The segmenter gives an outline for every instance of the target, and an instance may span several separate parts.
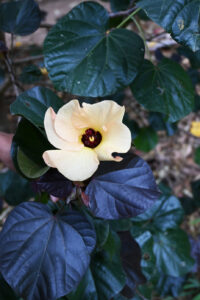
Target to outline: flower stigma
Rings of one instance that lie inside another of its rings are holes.
[[[100,132],[98,131],[93,130],[95,129],[90,128],[84,131],[86,132],[82,135],[82,136],[81,140],[85,147],[94,148],[95,148],[100,144],[102,140],[102,136]]]

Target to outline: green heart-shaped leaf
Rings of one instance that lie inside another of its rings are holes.
[[[51,79],[58,90],[64,90],[76,95],[93,97],[111,95],[131,83],[136,76],[143,61],[144,53],[144,45],[142,39],[136,34],[131,31],[124,29],[117,29],[109,30],[109,14],[102,6],[94,2],[84,2],[77,6],[59,21],[50,31],[44,43],[44,48],[45,64]]]
[[[200,25],[199,27],[200,15],[199,11],[200,5],[200,1],[198,0],[145,0],[141,0],[136,4],[145,10],[148,16],[155,22],[164,28],[171,33],[173,38],[179,43],[189,47],[195,52],[200,50]]]
[[[156,66],[146,59],[141,69],[139,74],[132,84],[131,87],[133,93],[137,101],[141,104],[147,109],[151,111],[160,112],[167,116],[168,121],[174,122],[182,118],[191,112],[193,108],[194,102],[194,90],[190,79],[188,75],[180,65],[168,59],[164,59]]]

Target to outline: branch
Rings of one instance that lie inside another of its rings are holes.
[[[123,27],[124,25],[125,24],[136,14],[142,9],[140,8],[136,8],[138,9],[135,9],[131,12],[133,13],[131,13],[124,19],[123,20],[120,24],[116,27],[117,29]]]
[[[109,13],[109,17],[112,18],[121,17],[125,17],[129,15],[136,10],[136,7],[133,7],[129,9],[124,11],[121,11],[113,13]],[[43,55],[37,55],[39,56],[34,56],[20,59],[16,59],[12,62],[15,64],[19,64],[27,62],[30,62],[35,60],[39,60],[43,59]],[[40,25],[40,28],[44,28],[49,29],[54,26],[52,25],[54,24],[48,24],[44,23]],[[135,1],[136,0],[133,0],[133,4]]]
[[[5,79],[3,84],[1,84],[0,89],[0,97],[3,93],[4,95],[4,93],[7,89],[11,83],[10,80],[10,78],[7,78]]]
[[[38,55],[36,56],[32,56],[24,58],[19,59],[15,59],[13,62],[15,64],[19,64],[29,62],[36,60],[41,60],[43,59],[43,55]]]
[[[0,222],[2,227],[2,221],[6,218],[8,214],[12,211],[13,207],[9,206],[1,213],[0,218]]]
[[[157,34],[153,35],[145,40],[150,41],[151,41],[158,38],[161,38],[167,34],[167,32],[165,31],[163,31]]]
[[[42,23],[44,24],[40,24],[40,28],[51,29],[54,25],[55,24]]]
[[[109,13],[109,17],[112,18],[127,16],[131,13],[136,9],[136,7],[130,7],[130,8],[126,10],[122,11],[115,12],[111,12]],[[40,28],[51,29],[54,25],[55,24],[42,23],[41,25],[40,23]],[[135,2],[135,0],[133,0],[131,4],[129,5],[132,6],[133,6],[133,5]]]
[[[19,90],[18,85],[17,85],[15,76],[12,66],[12,61],[10,59],[8,54],[6,52],[4,55],[4,60],[9,74],[11,82],[13,86],[13,87],[16,97],[18,97],[20,93]]]
[[[109,12],[109,16],[110,18],[123,17],[128,16],[130,14],[137,9],[135,8],[137,7],[135,7],[128,9],[128,10],[110,13]]]
[[[135,9],[136,11],[136,7],[132,7],[124,11],[114,12],[110,12],[109,15],[110,18],[123,17],[127,16],[133,12]],[[41,25],[40,23],[40,28],[51,29],[54,25],[55,24],[42,23]],[[135,2],[135,0],[133,0],[130,6],[134,6],[133,5]]]
[[[4,45],[5,43],[5,48],[6,50],[2,52],[5,64],[7,68],[9,74],[10,80],[12,84],[15,94],[16,97],[18,97],[20,93],[15,75],[12,64],[12,61],[9,56],[7,47],[6,46],[5,34],[4,33],[0,31],[0,41],[2,41]],[[13,39],[13,34],[11,37],[11,54],[12,56]]]

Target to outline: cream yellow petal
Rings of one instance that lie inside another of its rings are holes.
[[[71,143],[59,137],[55,130],[54,124],[56,116],[56,115],[53,109],[51,107],[46,111],[44,121],[44,125],[48,140],[53,146],[59,149],[68,150],[72,150],[76,151],[81,149],[84,146],[80,143]]]
[[[96,153],[92,150],[88,148],[83,148],[82,150],[77,152],[61,150],[50,150],[43,153],[43,158],[46,164],[51,167],[59,169],[57,170],[67,178],[73,181],[83,181],[87,179],[92,176],[95,171],[97,170],[99,163]]]
[[[87,117],[86,117],[88,121],[90,127],[97,129],[101,129],[102,127],[105,132],[110,123],[117,122],[122,122],[125,110],[124,106],[120,106],[115,102],[111,100],[105,100],[95,104],[90,104],[84,103],[82,104],[83,108],[84,111]]]
[[[115,122],[115,123],[110,124],[110,125],[107,131],[103,135],[102,142],[94,149],[97,154],[99,160],[113,160],[120,161],[120,160],[117,156],[116,160],[112,155],[113,152],[122,153],[126,153],[130,149],[132,140],[131,137],[131,133],[128,127],[122,123]]]
[[[62,138],[69,141],[73,142],[77,142],[79,137],[79,130],[77,130],[74,126],[72,121],[74,116],[78,114],[79,117],[81,109],[78,100],[71,100],[71,101],[60,108],[57,113],[55,120],[55,129],[58,135]]]

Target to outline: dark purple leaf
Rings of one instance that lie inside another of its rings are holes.
[[[122,162],[103,162],[87,187],[85,193],[89,198],[89,207],[95,216],[106,219],[131,218],[144,212],[153,205],[158,198],[160,194],[156,185],[151,169],[145,161],[139,157],[132,154],[127,154]]]
[[[41,14],[37,1],[33,0],[19,0],[17,1],[6,1],[9,3],[2,3],[0,6],[0,27],[1,31],[11,33],[18,35],[25,36],[30,34],[37,30],[39,28],[41,20]]]
[[[122,294],[128,298],[132,298],[134,294],[136,286],[139,284],[144,284],[146,281],[146,279],[142,272],[140,262],[141,264],[141,259],[142,257],[140,248],[138,244],[132,237],[128,231],[126,232],[122,232],[118,233],[121,240],[121,253],[122,264],[124,269],[127,276],[127,279],[126,284],[122,292]]]
[[[33,182],[35,188],[37,192],[47,192],[52,195],[56,197],[63,198],[69,196],[69,195],[72,191],[73,187],[72,182],[70,181],[56,170],[57,169],[50,169],[49,171],[42,176],[37,180]]]
[[[54,215],[46,205],[40,203],[30,202],[26,202],[16,207],[9,215],[0,234],[0,268],[2,275],[6,281],[17,294],[28,300],[54,300],[63,296],[75,289],[84,274],[88,268],[90,261],[90,254],[95,246],[96,238],[95,231],[84,215],[77,211],[69,209]]]

